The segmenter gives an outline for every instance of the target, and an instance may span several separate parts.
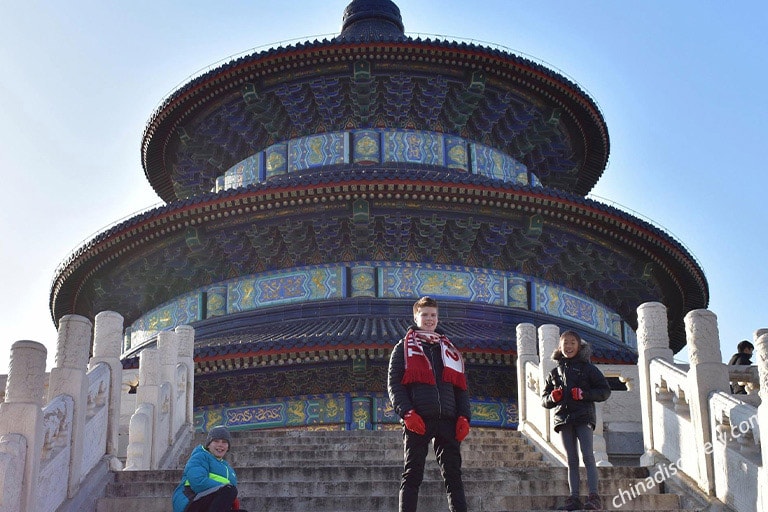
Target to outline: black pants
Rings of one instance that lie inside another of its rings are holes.
[[[399,512],[415,512],[417,508],[419,488],[423,479],[426,459],[430,443],[434,438],[434,452],[441,471],[451,512],[467,512],[467,507],[461,471],[462,461],[459,442],[455,440],[455,420],[425,420],[426,430],[426,435],[420,435],[404,428],[404,469],[401,482],[399,496]]]
[[[233,503],[237,496],[237,488],[231,485],[227,485],[218,489],[217,491],[190,502],[184,512],[230,512],[232,508]]]

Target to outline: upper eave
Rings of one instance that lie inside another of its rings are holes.
[[[563,169],[558,169],[544,153],[551,152],[551,140],[545,140],[535,163],[525,162],[546,186],[585,196],[593,188],[607,165],[610,146],[607,125],[595,102],[577,85],[558,73],[536,62],[498,49],[461,42],[412,38],[378,40],[374,38],[357,41],[317,41],[276,48],[235,59],[192,80],[171,94],[153,114],[145,129],[141,145],[142,163],[146,177],[159,196],[168,203],[188,196],[178,190],[190,187],[175,182],[174,168],[178,163],[181,132],[215,110],[221,110],[223,101],[229,101],[227,108],[243,109],[233,101],[246,84],[255,84],[259,91],[281,84],[320,78],[341,66],[351,68],[355,62],[365,58],[379,66],[376,72],[399,74],[418,68],[418,73],[451,76],[479,72],[494,94],[493,100],[470,98],[468,109],[481,105],[492,112],[500,90],[534,105],[537,117],[552,115],[554,119],[538,119],[546,130],[553,123],[561,142],[566,145]],[[192,195],[205,191],[222,170],[271,143],[289,139],[313,130],[330,130],[329,123],[336,122],[345,127],[365,127],[367,122],[385,124],[391,121],[383,116],[374,121],[356,118],[354,112],[344,119],[324,120],[309,126],[297,126],[295,116],[283,111],[279,102],[274,102],[279,127],[269,133],[260,127],[251,130],[236,149],[220,147],[207,141],[194,141],[208,146],[203,154],[220,161],[218,168],[204,161],[194,172],[201,179]],[[520,145],[514,132],[499,134],[503,130],[484,119],[482,131],[472,124],[472,119],[465,119],[452,130],[445,118],[455,114],[444,113],[430,126],[414,126],[461,136],[511,153]],[[542,144],[537,129],[519,136],[526,144]],[[311,102],[301,108],[314,108]]]

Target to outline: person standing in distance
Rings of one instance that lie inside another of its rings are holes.
[[[403,421],[404,465],[399,494],[399,512],[416,512],[419,488],[422,481],[430,442],[434,441],[434,452],[441,471],[451,512],[467,512],[467,506],[462,477],[461,443],[469,433],[471,414],[464,364],[461,354],[445,335],[438,328],[438,302],[430,297],[421,297],[413,306],[414,325],[409,328],[404,338],[396,344],[391,354],[388,371],[388,393],[394,409]]]
[[[746,339],[737,344],[737,353],[733,354],[728,363],[728,365],[752,365],[751,357],[754,350],[754,345]],[[731,383],[731,392],[735,394],[747,394],[746,386],[742,383],[736,383],[735,385]]]
[[[566,454],[568,469],[568,481],[570,493],[565,502],[558,510],[572,511],[582,509],[579,494],[580,481],[579,466],[579,447],[586,471],[589,495],[582,508],[586,510],[602,510],[602,502],[598,492],[598,475],[593,448],[593,433],[596,423],[595,403],[607,400],[611,393],[610,387],[605,377],[595,365],[590,362],[591,348],[575,331],[566,331],[561,334],[558,346],[552,354],[552,359],[558,363],[547,376],[542,396],[542,405],[549,409],[554,408],[554,429],[561,434]]]

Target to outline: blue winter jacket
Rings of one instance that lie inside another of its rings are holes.
[[[236,487],[237,481],[234,469],[226,460],[217,458],[202,445],[198,445],[193,451],[185,466],[181,481],[175,490],[172,498],[173,512],[183,512],[191,499],[184,492],[185,487],[190,487],[192,492],[196,494],[207,491],[212,491],[221,486],[229,484]]]

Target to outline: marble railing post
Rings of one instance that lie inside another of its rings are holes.
[[[518,420],[521,430],[524,429],[527,419],[528,389],[526,378],[526,364],[529,362],[538,363],[536,329],[534,325],[529,323],[522,323],[517,325],[516,329],[517,347],[517,369],[518,391]],[[538,397],[531,396],[530,399],[538,403]]]
[[[161,394],[160,385],[160,364],[159,360],[158,349],[154,348],[148,348],[141,351],[139,357],[139,385],[137,389],[136,399],[137,411],[144,404],[152,405],[152,415],[150,428],[152,438],[147,447],[150,449],[150,469],[156,469],[160,455],[158,452],[158,439],[159,435],[158,428],[159,417],[161,404],[159,403]],[[129,445],[132,441],[129,438]]]
[[[714,496],[714,461],[712,455],[712,433],[709,403],[709,396],[715,391],[729,392],[729,380],[726,366],[722,362],[716,314],[704,309],[690,311],[685,317],[686,337],[690,362],[688,377],[692,397],[688,397],[691,416],[692,434],[696,439],[695,444],[697,448],[698,482],[701,488],[709,494]]]
[[[652,302],[641,304],[637,309],[638,319],[637,337],[638,341],[638,376],[640,396],[644,449],[640,462],[642,466],[652,466],[656,464],[658,457],[655,449],[653,428],[654,422],[652,416],[653,410],[652,406],[654,394],[653,385],[650,378],[650,364],[653,359],[661,359],[669,362],[673,361],[673,352],[669,347],[669,339],[666,307],[662,303]]]
[[[4,489],[3,507],[8,506],[7,511],[29,511],[37,509],[36,499],[38,491],[38,483],[44,439],[42,425],[43,419],[42,410],[45,381],[47,350],[41,343],[25,340],[14,342],[11,348],[11,354],[4,402],[0,403],[0,436],[8,434],[20,434],[26,439],[26,452],[23,468],[15,468],[24,472],[19,496],[11,496],[12,489]],[[15,508],[10,501],[18,501],[19,508]]]
[[[73,416],[71,448],[71,456],[69,465],[68,498],[74,497],[82,478],[82,468],[84,435],[87,410],[88,382],[86,372],[91,346],[91,336],[93,325],[87,318],[77,315],[65,315],[59,321],[55,366],[50,372],[47,402],[52,401],[56,396],[63,395],[71,396],[73,400]]]
[[[760,385],[759,394],[761,402],[757,409],[757,424],[762,427],[760,433],[761,439],[760,443],[761,449],[762,465],[758,472],[758,503],[757,510],[768,510],[768,442],[764,441],[768,438],[768,427],[768,384],[768,330],[764,330],[766,331],[756,339],[754,344],[755,348],[754,352],[756,356],[755,360],[758,368]]]
[[[170,394],[171,398],[169,406],[169,414],[168,431],[161,433],[162,437],[161,439],[163,448],[169,446],[173,443],[176,433],[174,429],[176,414],[178,413],[176,404],[177,388],[176,368],[178,361],[179,345],[179,341],[175,331],[160,331],[157,337],[157,345],[160,357],[160,382],[168,382],[170,389]]]
[[[540,360],[539,367],[539,373],[540,393],[543,391],[547,377],[551,370],[556,367],[556,362],[550,358],[559,343],[560,332],[558,325],[546,324],[539,327],[538,331]],[[552,442],[551,435],[553,431],[551,423],[551,410],[546,410],[545,418],[546,424],[542,426],[542,435],[547,442]]]
[[[89,371],[100,363],[108,365],[110,369],[110,387],[108,411],[106,454],[116,458],[110,464],[115,465],[117,459],[119,442],[119,428],[121,405],[122,379],[123,366],[120,357],[123,338],[123,317],[115,312],[105,311],[96,315],[94,330],[94,350],[88,366]]]
[[[194,421],[194,413],[193,409],[194,399],[194,362],[193,358],[194,352],[194,343],[195,333],[194,328],[188,325],[177,326],[175,330],[179,340],[178,345],[178,362],[186,367],[186,376],[185,380],[186,388],[184,391],[186,399],[186,407],[184,423],[189,425],[193,429]]]
[[[753,344],[755,348],[755,352],[756,354],[758,341],[760,337],[768,333],[768,328],[761,328],[754,331],[753,336]],[[752,365],[756,365],[756,359],[757,358],[753,357]],[[758,374],[758,384],[753,385],[752,387],[759,386],[759,372]],[[755,390],[751,391],[755,394]]]
[[[754,331],[752,341],[755,348],[754,354],[758,353],[757,352],[757,346],[759,338],[763,335],[768,334],[768,328],[761,328]],[[758,394],[759,388],[759,372],[755,372],[758,374],[758,379],[757,383],[750,383],[746,386],[747,394],[750,395],[754,395]],[[753,359],[752,365],[756,365],[756,359]],[[750,365],[750,371],[759,369],[757,368],[752,368]],[[754,389],[757,387],[758,389]]]

